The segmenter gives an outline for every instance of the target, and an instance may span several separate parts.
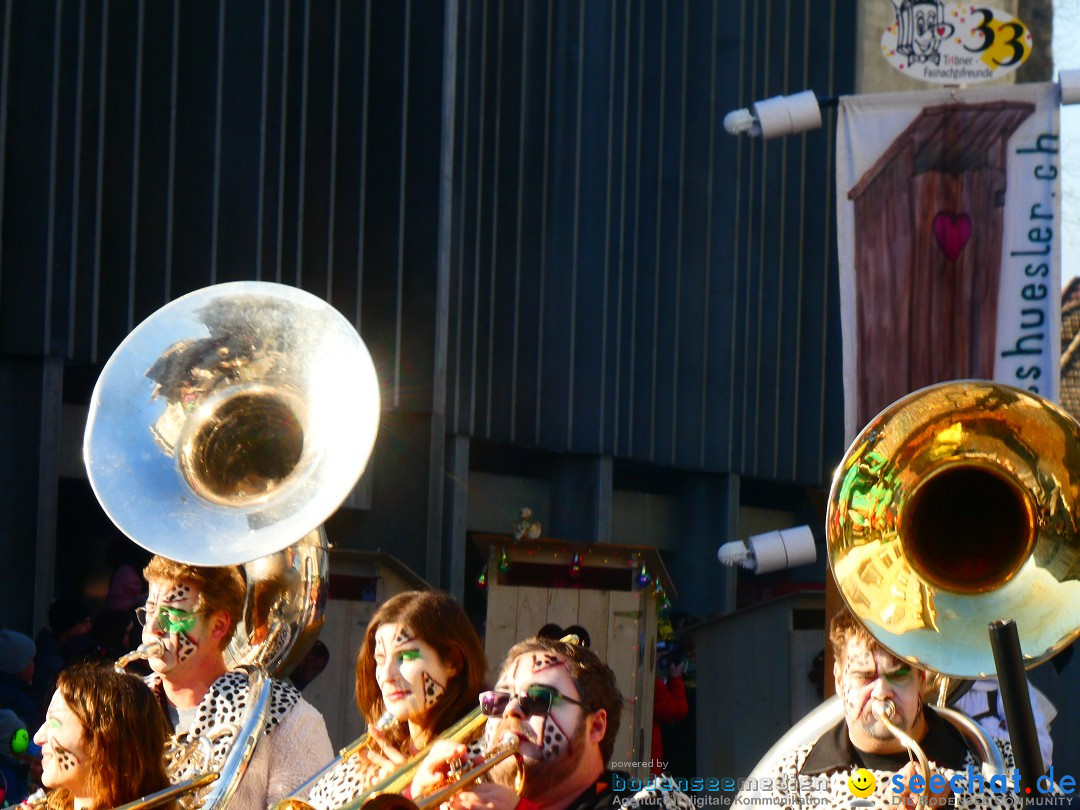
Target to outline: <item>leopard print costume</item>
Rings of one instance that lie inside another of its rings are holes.
[[[344,805],[372,788],[385,777],[380,768],[357,753],[346,760],[339,763],[318,781],[308,794],[306,802],[316,808],[335,808]]]
[[[194,719],[188,731],[177,738],[182,743],[195,737],[208,736],[212,739],[212,769],[220,769],[228,755],[240,725],[249,697],[249,683],[247,674],[242,671],[230,671],[215,680],[197,708]],[[273,679],[267,717],[263,732],[268,736],[300,699],[300,692],[289,683]],[[147,677],[145,680],[165,706],[165,698],[160,676],[155,674]],[[188,778],[200,769],[200,763],[192,762],[172,778],[177,781]]]
[[[804,764],[817,741],[800,746],[786,753],[763,774],[757,786],[746,785],[734,801],[736,806],[767,806],[789,810],[804,810],[808,807],[851,807],[855,799],[848,786],[849,777],[857,764],[839,764],[827,772],[809,775],[803,772]],[[1016,793],[969,792],[967,782],[967,769],[970,764],[978,774],[979,764],[968,750],[959,769],[939,767],[931,759],[931,768],[948,779],[957,775],[964,789],[952,796],[948,806],[973,810],[1000,810],[1023,807],[1021,799]],[[895,772],[869,769],[876,781],[876,790],[865,800],[875,808],[895,808],[895,794],[891,780]],[[1001,752],[1007,773],[1012,774],[1015,765],[1010,743],[994,740]]]
[[[318,810],[331,810],[345,805],[373,788],[390,775],[357,754],[339,763],[319,780],[309,792],[306,801]],[[482,757],[484,753],[483,740],[479,737],[465,744],[469,749],[469,757]]]

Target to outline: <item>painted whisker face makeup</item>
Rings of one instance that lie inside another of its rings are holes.
[[[564,756],[587,710],[581,702],[566,662],[555,653],[533,652],[518,657],[503,673],[495,690],[481,694],[481,711],[494,719],[487,732],[499,739],[504,733],[514,733],[520,738],[525,757],[545,762],[559,759]]]
[[[887,749],[898,745],[892,734],[873,714],[873,707],[876,701],[891,701],[895,710],[892,722],[909,733],[923,720],[923,707],[922,692],[926,682],[925,673],[896,658],[882,648],[869,649],[863,639],[852,637],[846,643],[843,659],[835,665],[836,691],[841,697],[851,739],[854,744],[862,750],[873,750],[883,743]]]
[[[386,708],[401,722],[408,721],[421,722],[425,715],[443,696],[449,679],[457,673],[451,664],[443,661],[433,647],[415,636],[409,628],[402,624],[382,624],[376,629],[374,643],[375,674]]]
[[[81,791],[89,772],[85,762],[85,728],[60,694],[56,691],[50,703],[45,722],[34,736],[34,742],[42,747],[42,783],[49,788],[66,787],[74,793]]]
[[[571,777],[585,756],[588,735],[587,724],[592,712],[583,702],[567,661],[555,653],[537,651],[522,654],[504,668],[493,691],[481,694],[481,711],[490,717],[485,733],[489,745],[511,734],[519,738],[519,749],[527,768],[525,795],[529,798],[542,796]],[[516,769],[494,772],[495,781],[509,785]]]
[[[160,658],[151,658],[150,663],[153,670],[164,675],[193,658],[204,643],[212,643],[206,636],[207,628],[202,615],[197,609],[199,590],[187,582],[156,582],[151,583],[146,606],[136,611],[137,617],[143,626],[142,638],[145,643],[160,637],[165,645],[165,654]]]

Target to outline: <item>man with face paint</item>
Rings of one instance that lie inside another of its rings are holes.
[[[916,804],[924,793],[930,807],[994,808],[1021,807],[1017,793],[970,792],[967,782],[968,765],[978,774],[980,764],[957,729],[923,702],[932,675],[926,671],[911,666],[890,654],[857,622],[849,610],[842,608],[832,619],[829,635],[835,657],[834,672],[836,693],[843,703],[844,719],[815,740],[782,754],[762,778],[775,788],[770,792],[749,786],[740,793],[735,803],[753,804],[848,806],[856,799],[848,780],[857,769],[866,769],[874,776],[876,787],[870,796],[860,798],[882,808]],[[942,776],[931,792],[917,782],[913,792],[911,778],[918,772],[905,747],[874,714],[874,703],[889,700],[896,709],[890,721],[922,745],[934,772]],[[1013,759],[1010,745],[998,742],[1009,775],[1013,771]]]
[[[510,736],[517,738],[525,769],[525,786],[521,798],[512,789],[518,769],[513,759],[506,760],[492,771],[492,783],[479,783],[454,795],[450,803],[453,810],[598,810],[602,808],[648,805],[675,808],[692,808],[689,798],[675,790],[650,790],[629,798],[620,797],[612,787],[617,775],[607,769],[621,717],[622,700],[613,671],[590,650],[580,645],[536,636],[514,646],[507,655],[494,690],[480,695],[481,710],[489,717],[484,741],[489,749]],[[412,783],[412,797],[418,797],[440,786],[451,763],[469,754],[467,747],[442,740],[434,745]]]
[[[191,567],[156,555],[143,572],[150,586],[146,605],[137,611],[144,643],[162,640],[165,652],[148,660],[153,673],[146,680],[159,697],[180,740],[213,734],[214,767],[219,768],[227,757],[249,700],[248,676],[242,671],[229,672],[223,655],[242,614],[246,587],[238,567]],[[290,683],[273,680],[268,717],[259,742],[230,805],[230,810],[260,810],[277,801],[314,774],[333,754],[323,718]],[[222,728],[231,728],[234,733],[221,733]]]

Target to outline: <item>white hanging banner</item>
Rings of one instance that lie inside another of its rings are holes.
[[[905,394],[933,383],[964,378],[994,379],[1058,400],[1060,329],[1060,232],[1059,87],[1051,83],[1012,86],[842,97],[837,140],[838,238],[845,377],[845,421],[849,439],[882,409]]]

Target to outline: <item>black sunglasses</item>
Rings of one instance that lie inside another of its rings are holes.
[[[561,693],[552,687],[537,685],[533,685],[517,695],[502,691],[484,691],[479,696],[480,708],[483,715],[491,717],[501,717],[512,699],[516,699],[525,716],[546,715],[557,700],[580,706],[584,704]]]

